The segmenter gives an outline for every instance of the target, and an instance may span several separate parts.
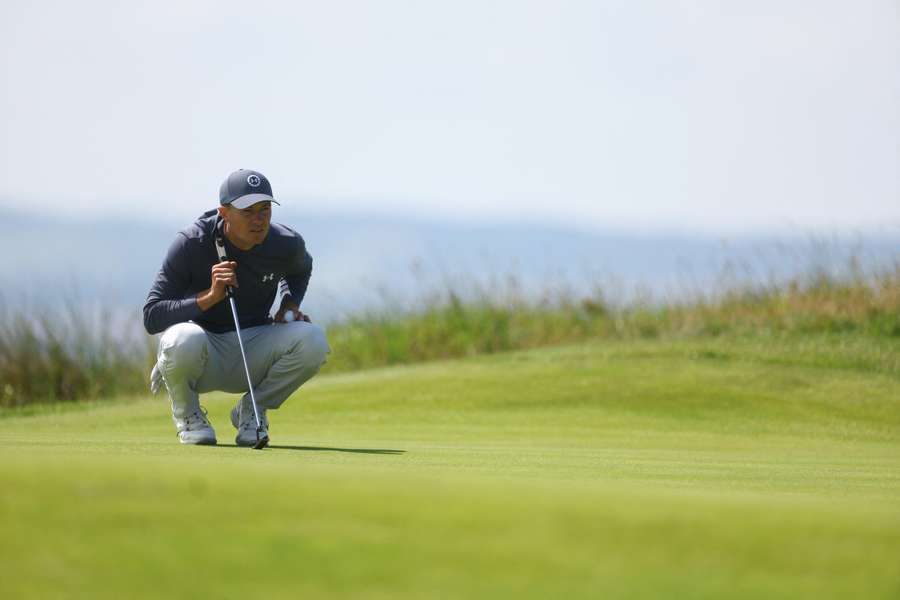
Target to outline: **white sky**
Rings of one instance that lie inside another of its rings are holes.
[[[0,96],[0,203],[26,210],[187,219],[216,204],[219,183],[236,167],[256,168],[270,176],[277,197],[313,212],[392,213],[469,220],[549,220],[582,226],[734,231],[789,227],[853,229],[900,226],[900,6],[897,1],[708,1],[378,2],[6,2],[0,28],[2,92]]]

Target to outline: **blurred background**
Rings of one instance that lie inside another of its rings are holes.
[[[316,263],[304,309],[321,323],[338,323],[369,311],[414,311],[447,289],[463,298],[509,292],[524,300],[591,297],[613,306],[643,300],[670,303],[744,285],[787,281],[805,273],[877,272],[896,264],[900,249],[900,53],[896,1],[735,3],[700,0],[680,2],[253,2],[5,2],[2,25],[0,188],[0,297],[7,313],[97,310],[120,316],[114,334],[141,333],[139,310],[173,235],[216,204],[219,184],[233,169],[252,168],[267,174],[280,201],[273,218],[301,232]]]

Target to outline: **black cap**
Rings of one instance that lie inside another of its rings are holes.
[[[266,177],[257,171],[241,169],[230,174],[222,184],[219,193],[220,205],[224,206],[229,205],[239,209],[245,209],[258,202],[267,201],[279,204],[272,196],[272,188]]]

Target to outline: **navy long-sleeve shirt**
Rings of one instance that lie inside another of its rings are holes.
[[[196,296],[212,287],[211,268],[219,260],[215,245],[216,228],[219,222],[216,209],[205,213],[192,225],[179,232],[169,249],[143,308],[144,327],[151,334],[158,333],[177,323],[191,321],[210,331],[218,333],[235,330],[229,302],[221,301],[204,312],[198,305]],[[225,246],[228,259],[237,262],[236,273],[238,287],[234,290],[239,320],[242,328],[271,323],[270,312],[279,289],[283,295],[299,305],[306,293],[312,269],[312,259],[306,249],[304,240],[298,233],[283,225],[271,223],[268,234],[262,243],[246,251],[238,249],[225,238]]]

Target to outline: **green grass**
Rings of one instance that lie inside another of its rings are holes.
[[[6,598],[167,598],[628,597],[897,598],[900,589],[900,340],[847,334],[731,336],[683,341],[608,341],[318,377],[270,417],[273,448],[258,452],[232,447],[183,447],[177,444],[165,399],[135,399],[4,412],[0,424],[0,595]],[[204,398],[222,443],[233,441],[227,413],[235,397],[213,395]]]
[[[900,340],[900,263],[868,273],[853,260],[846,274],[815,270],[786,282],[765,284],[740,284],[724,279],[715,293],[668,301],[635,300],[621,307],[609,302],[600,284],[589,297],[580,297],[565,288],[548,288],[540,298],[522,293],[515,276],[488,289],[474,289],[462,299],[454,288],[423,296],[418,309],[385,309],[364,311],[328,325],[328,338],[336,351],[323,372],[332,373],[576,343],[603,340],[713,338],[720,335],[856,333],[876,344]],[[148,336],[117,339],[110,332],[130,330],[134,323],[116,323],[109,314],[86,315],[71,307],[62,314],[36,309],[28,313],[6,313],[0,303],[0,408],[115,397],[143,392],[147,373],[155,360],[157,340]]]

